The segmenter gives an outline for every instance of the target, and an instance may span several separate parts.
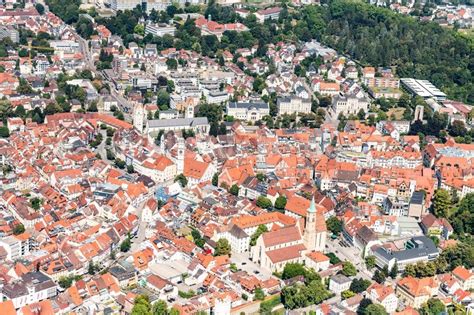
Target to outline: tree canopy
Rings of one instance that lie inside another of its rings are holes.
[[[343,264],[342,273],[346,276],[354,276],[357,274],[357,270],[355,266],[350,262],[348,261],[344,261]]]
[[[433,214],[437,217],[447,218],[449,216],[449,212],[451,207],[451,197],[448,191],[447,191],[443,189],[440,189],[436,190],[433,198],[432,207]]]
[[[385,309],[382,305],[378,304],[370,304],[365,310],[365,314],[368,315],[388,315],[387,311]]]
[[[371,281],[366,279],[360,278],[355,278],[351,283],[350,287],[350,291],[354,292],[355,293],[359,293],[363,292],[370,286],[371,282]]]
[[[266,209],[271,207],[272,205],[272,204],[271,200],[266,197],[262,196],[259,196],[257,199],[256,204],[258,207]]]
[[[231,246],[228,241],[227,239],[222,238],[217,241],[217,242],[214,254],[216,256],[225,255],[229,255],[231,252]]]
[[[255,246],[256,244],[257,239],[261,236],[260,235],[266,232],[268,232],[268,229],[265,224],[264,226],[263,224],[261,225],[259,225],[256,231],[251,235],[250,242],[250,246]]]
[[[299,283],[284,287],[281,292],[281,300],[286,309],[294,309],[299,308],[306,307],[310,305],[318,304],[331,296],[331,294],[325,287],[323,283],[319,280],[314,280],[307,284],[303,284]]]
[[[457,235],[462,235],[467,234],[474,235],[474,193],[466,195],[460,202],[456,210],[454,215],[449,219],[453,227],[454,231]]]
[[[184,174],[180,174],[175,177],[174,182],[179,182],[181,186],[182,187],[186,187],[188,183],[188,181],[186,177],[185,178]]]
[[[442,301],[436,298],[431,298],[421,307],[420,312],[421,315],[434,315],[443,314],[446,310],[446,308]]]
[[[337,235],[342,232],[342,221],[337,218],[338,217],[333,216],[329,218],[328,219],[326,222],[327,227],[332,233]]]
[[[21,224],[17,224],[13,229],[13,233],[14,235],[18,235],[23,233],[25,232],[25,228],[23,224],[19,223]]]
[[[276,209],[280,210],[284,210],[287,203],[287,200],[285,196],[279,196],[275,201],[275,205],[274,205]]]

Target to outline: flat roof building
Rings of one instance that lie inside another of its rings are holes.
[[[433,85],[430,81],[426,80],[419,80],[411,78],[402,78],[400,81],[403,88],[407,90],[410,93],[415,96],[419,96],[425,98],[433,98],[439,101],[446,100],[446,94],[441,91]]]
[[[386,243],[381,246],[376,245],[372,247],[373,254],[376,258],[376,263],[379,268],[386,266],[391,269],[396,263],[399,271],[403,271],[408,264],[414,264],[420,261],[425,262],[431,261],[435,259],[439,256],[439,250],[431,239],[425,236],[416,236],[402,242],[398,241],[390,242]]]
[[[145,31],[145,35],[149,34],[149,33],[155,36],[163,36],[167,34],[172,35],[174,35],[176,31],[176,27],[174,25],[170,25],[162,23],[148,23],[150,24],[146,24]]]

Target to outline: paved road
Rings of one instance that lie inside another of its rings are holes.
[[[103,72],[97,70],[94,63],[91,52],[89,48],[88,41],[83,38],[77,34],[76,36],[79,43],[80,50],[84,57],[86,64],[87,69],[95,73],[96,76],[100,76],[104,78],[104,80],[107,79],[107,75]],[[119,105],[121,111],[123,111],[126,120],[131,121],[130,113],[132,113],[133,107],[115,88],[113,83],[107,80],[105,81],[109,84],[111,96],[116,99]]]
[[[110,93],[113,98],[118,102],[120,110],[124,113],[124,115],[125,119],[131,121],[131,113],[133,112],[133,108],[132,104],[125,99],[115,88],[113,84],[109,84],[110,88]]]
[[[80,49],[82,54],[84,55],[84,59],[86,63],[87,68],[97,74],[99,74],[98,73],[95,67],[88,44],[87,40],[86,40],[80,36],[81,35],[76,34],[77,40],[78,40]]]
[[[149,191],[150,191],[144,199],[144,201],[139,204],[136,208],[137,208],[137,210],[135,214],[137,215],[139,221],[139,225],[137,234],[136,238],[132,239],[132,244],[130,253],[133,253],[140,249],[140,245],[145,241],[146,237],[146,232],[148,224],[148,223],[143,220],[143,209],[145,205],[149,198],[153,195],[155,191],[155,187],[149,189]]]

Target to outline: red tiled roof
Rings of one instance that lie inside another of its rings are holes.
[[[300,257],[302,252],[306,250],[306,248],[303,244],[299,244],[297,245],[291,246],[278,249],[266,252],[266,254],[270,259],[273,263],[277,263],[286,261],[299,258]]]

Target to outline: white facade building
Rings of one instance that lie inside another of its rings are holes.
[[[310,113],[311,111],[311,100],[298,97],[282,97],[277,100],[278,115],[289,114]]]
[[[383,284],[373,283],[367,290],[370,299],[376,303],[382,305],[389,314],[391,314],[396,311],[398,304],[398,298],[395,293],[392,287],[381,285]]]
[[[232,116],[237,119],[249,121],[254,121],[261,120],[264,116],[269,115],[270,111],[268,103],[254,103],[232,102],[227,105],[226,111],[228,116]]]
[[[57,285],[47,276],[40,272],[28,272],[30,273],[23,274],[19,280],[9,283],[2,288],[1,295],[4,300],[12,300],[13,304],[16,309],[47,299],[51,298],[57,295]]]
[[[344,291],[349,290],[351,283],[351,279],[341,274],[338,274],[330,278],[329,285],[329,290],[335,294],[339,294]]]
[[[176,31],[176,28],[172,25],[156,23],[150,23],[145,25],[145,35],[150,34],[161,37],[167,34],[174,36]]]
[[[352,114],[353,115],[357,115],[360,110],[362,110],[367,113],[369,108],[369,102],[364,98],[359,98],[353,95],[342,95],[340,94],[333,97],[331,107],[330,106],[331,111],[330,111],[333,117],[337,118],[341,113],[347,117]]]

